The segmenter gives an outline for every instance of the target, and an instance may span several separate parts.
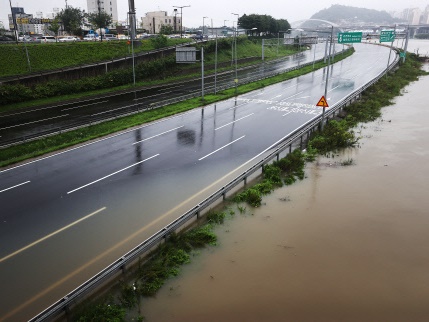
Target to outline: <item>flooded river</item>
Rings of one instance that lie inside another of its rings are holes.
[[[247,205],[247,214],[237,214],[217,229],[219,245],[204,250],[184,267],[180,277],[170,280],[155,298],[142,302],[142,313],[148,321],[357,321],[429,321],[429,125],[429,75],[405,88],[404,95],[396,99],[394,105],[384,108],[382,118],[357,129],[361,138],[359,148],[347,150],[333,158],[320,158],[306,167],[306,179],[291,186],[279,189],[263,199],[264,205],[256,210]],[[409,51],[413,52],[413,45],[419,46],[421,52],[429,49],[429,42],[411,42]],[[339,162],[353,159],[353,166],[340,166]]]

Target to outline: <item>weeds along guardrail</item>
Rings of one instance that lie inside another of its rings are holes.
[[[165,106],[201,96],[201,88],[188,94],[178,96],[168,99],[147,104],[146,102],[132,104],[124,107],[122,110],[117,110],[110,112],[106,111],[102,116],[87,116],[81,119],[74,121],[70,121],[65,125],[55,127],[36,133],[17,138],[8,139],[3,139],[0,144],[0,149],[6,148],[12,146],[59,134],[96,124],[132,115],[149,110]],[[257,72],[253,75],[241,79],[238,85],[242,85],[261,80],[289,72],[323,61],[323,58],[318,60],[283,69],[270,70],[269,68],[276,63],[290,58],[283,58],[271,62],[265,63],[265,68],[263,72]],[[235,87],[235,83],[229,81],[216,86],[216,93],[217,92]],[[212,86],[205,88],[205,94],[211,94],[215,93],[215,88]],[[337,53],[337,55],[351,49],[346,49]],[[250,68],[248,66],[241,69]],[[214,75],[206,76],[207,78]]]
[[[68,311],[70,307],[76,304],[88,294],[92,294],[95,290],[125,271],[126,267],[131,265],[140,257],[164,241],[171,234],[182,228],[193,219],[198,218],[202,212],[213,203],[221,198],[225,200],[227,193],[242,183],[247,184],[247,178],[259,171],[263,172],[263,167],[271,162],[275,158],[278,160],[281,153],[288,149],[291,153],[294,145],[302,149],[305,137],[309,138],[309,135],[319,127],[323,117],[319,115],[313,118],[297,129],[288,134],[280,141],[265,150],[261,155],[266,155],[262,159],[205,199],[172,222],[154,234],[84,283],[39,314],[28,321],[31,322],[39,322],[58,317]],[[380,73],[370,82],[360,87],[341,101],[330,108],[329,112],[326,113],[327,121],[329,116],[333,116],[347,104],[355,99],[367,88],[372,85],[398,64],[399,60],[399,56],[397,51],[394,62],[386,69]]]

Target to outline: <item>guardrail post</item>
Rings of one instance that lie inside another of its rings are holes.
[[[276,156],[277,161],[279,161],[279,153],[277,153]]]
[[[300,147],[302,150],[303,146],[303,137],[301,134],[300,141]]]
[[[68,305],[65,305],[64,310],[66,318],[67,321],[71,321],[71,311]]]

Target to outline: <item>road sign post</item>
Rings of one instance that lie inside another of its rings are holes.
[[[338,42],[339,44],[350,43],[360,43],[362,39],[362,32],[345,32],[341,33],[338,33]]]
[[[316,105],[316,106],[325,108],[328,107],[329,107],[329,106],[325,97],[326,96],[322,96]]]
[[[394,30],[382,30],[380,33],[380,43],[385,42],[391,42],[390,48],[388,61],[387,63],[386,74],[385,72],[386,78],[388,74],[387,72],[389,68],[390,59],[393,47],[393,43],[395,39],[396,33],[396,24]]]
[[[321,107],[323,108],[322,112],[321,129],[323,132],[325,114],[325,110],[328,106],[329,108],[328,102],[327,104],[326,94],[321,97],[316,105],[316,106]],[[326,90],[325,91],[326,93]]]
[[[383,42],[393,42],[395,40],[396,32],[393,30],[382,30],[380,33],[380,43]]]

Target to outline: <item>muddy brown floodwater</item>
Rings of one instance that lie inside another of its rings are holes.
[[[142,302],[142,313],[148,321],[347,321],[429,321],[429,75],[405,88],[404,95],[397,98],[394,105],[384,108],[382,118],[358,129],[362,137],[360,148],[350,149],[333,158],[320,158],[306,167],[306,179],[291,186],[279,189],[263,199],[264,205],[256,210],[248,206],[244,215],[238,213],[217,229],[219,240],[218,246],[205,249],[184,268],[180,277],[171,279],[154,298]],[[341,166],[337,163],[351,159],[354,165]]]

